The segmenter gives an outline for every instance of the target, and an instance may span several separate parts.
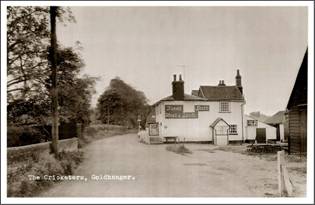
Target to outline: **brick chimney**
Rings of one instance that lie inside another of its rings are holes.
[[[241,76],[238,68],[237,70],[236,81],[236,85],[242,94],[243,94],[243,89],[241,81]]]
[[[172,95],[175,100],[184,100],[184,80],[183,82],[182,77],[183,76],[179,75],[179,79],[177,82],[176,77],[176,75],[173,75],[174,78],[172,84]]]
[[[218,86],[225,86],[224,80],[219,80],[219,82]]]

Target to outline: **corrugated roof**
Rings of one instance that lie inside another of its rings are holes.
[[[211,101],[227,100],[244,101],[244,98],[237,86],[200,86],[200,89],[205,98],[206,98]]]
[[[266,119],[265,122],[265,123],[270,124],[280,124],[284,123],[285,119],[285,111],[280,111],[278,112],[272,116]]]

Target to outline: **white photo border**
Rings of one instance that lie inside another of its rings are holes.
[[[186,204],[196,203],[203,204],[265,204],[303,204],[314,203],[314,112],[314,9],[314,1],[2,1],[1,6],[1,95],[1,122],[1,202],[9,204],[44,204],[48,203],[61,204],[102,204],[106,203],[115,204],[119,203],[140,204],[148,204],[152,203],[171,204],[177,203]],[[306,197],[296,198],[247,198],[243,197],[233,198],[209,198],[200,198],[196,197],[190,198],[160,198],[126,197],[112,198],[92,197],[84,198],[78,197],[72,198],[68,197],[64,198],[40,198],[36,197],[28,198],[19,198],[7,197],[7,151],[6,153],[7,142],[6,138],[7,134],[7,105],[6,101],[7,97],[6,86],[7,75],[6,62],[6,24],[6,6],[230,6],[303,6],[308,7],[308,131],[307,156],[307,193]]]

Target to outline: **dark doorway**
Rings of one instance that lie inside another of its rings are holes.
[[[276,127],[276,140],[279,141],[280,141],[280,124],[278,124],[274,127]]]
[[[256,137],[257,143],[266,143],[266,128],[256,128]]]

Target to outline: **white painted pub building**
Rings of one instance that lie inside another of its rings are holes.
[[[178,141],[197,142],[208,142],[219,145],[225,145],[234,142],[238,142],[245,141],[244,108],[245,102],[239,69],[237,71],[236,80],[236,84],[231,86],[225,85],[224,80],[220,81],[218,85],[214,86],[200,86],[199,90],[193,90],[191,95],[184,94],[184,82],[180,74],[178,81],[175,74],[172,84],[172,95],[162,99],[154,104],[155,114],[155,123],[149,124],[149,135],[161,137],[164,141],[175,136]]]

